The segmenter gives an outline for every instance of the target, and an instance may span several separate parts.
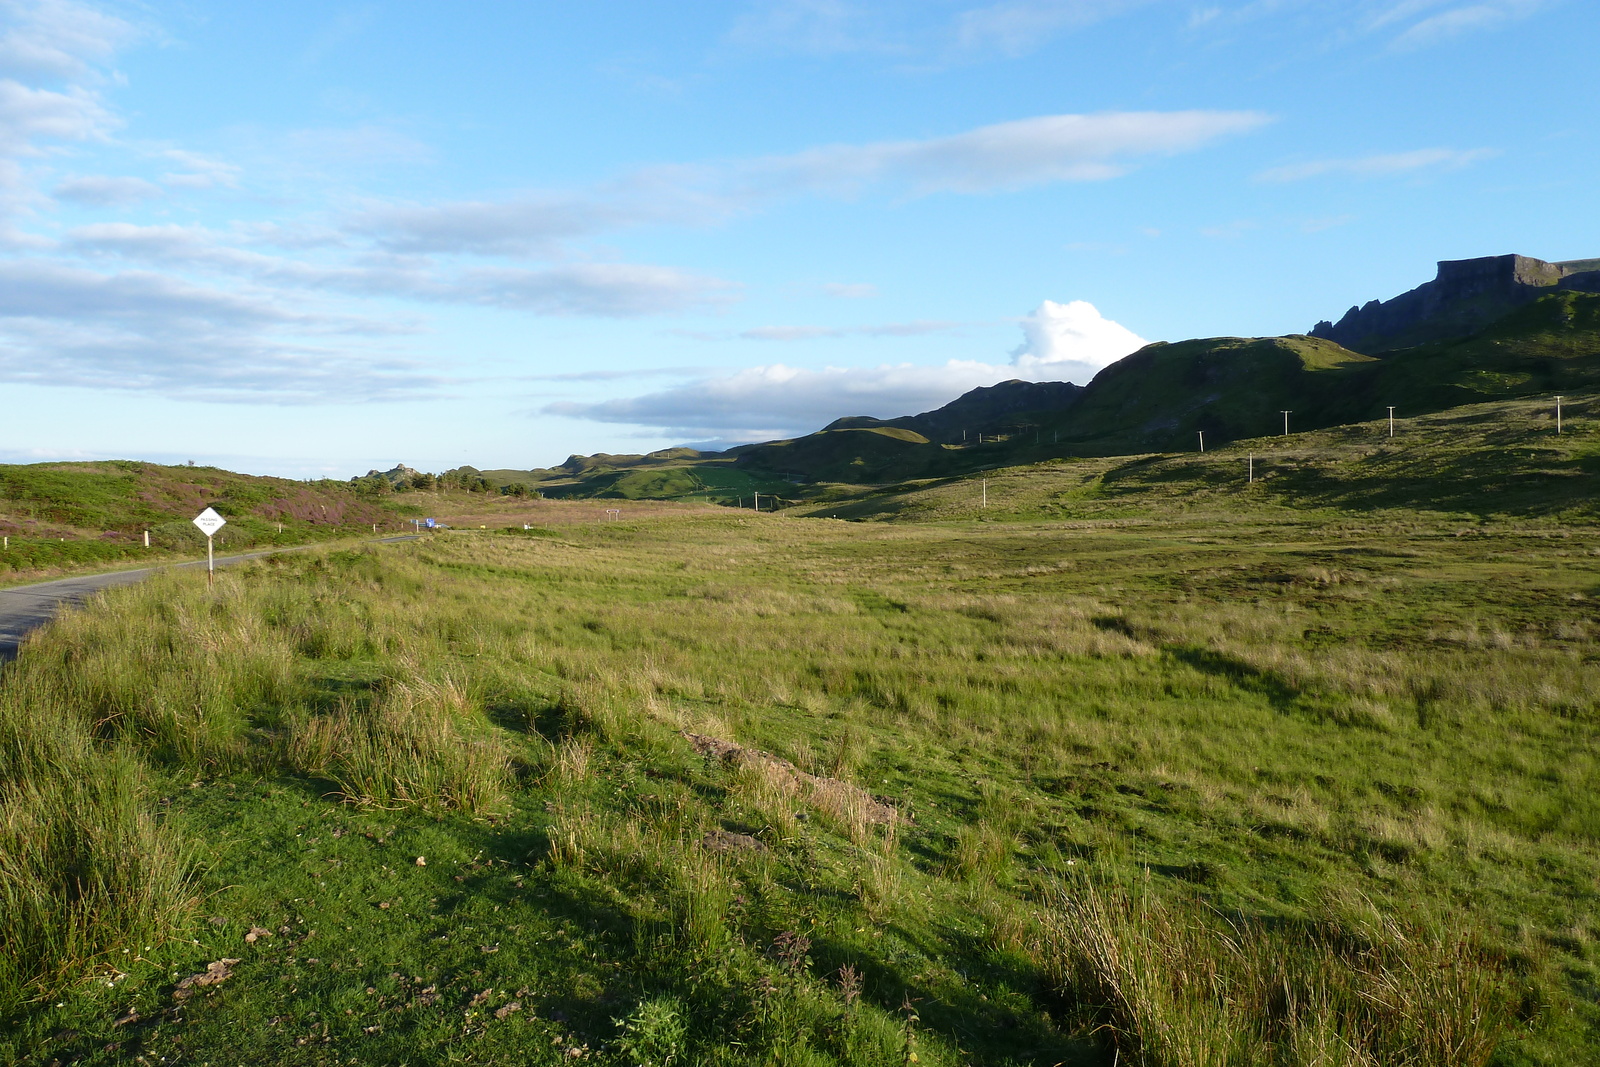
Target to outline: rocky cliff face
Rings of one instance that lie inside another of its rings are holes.
[[[1439,261],[1436,279],[1388,301],[1371,301],[1361,307],[1352,307],[1337,323],[1319,322],[1310,335],[1328,339],[1356,352],[1371,354],[1427,343],[1469,336],[1542,295],[1558,289],[1600,292],[1600,259],[1552,263],[1518,254],[1454,261]]]

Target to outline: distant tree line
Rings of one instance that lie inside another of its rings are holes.
[[[395,476],[380,471],[350,479],[349,484],[357,493],[372,496],[421,491],[453,490],[482,493],[491,493],[522,498],[542,498],[542,494],[528,485],[520,482],[499,486],[471,466],[465,466],[438,474],[417,472]]]

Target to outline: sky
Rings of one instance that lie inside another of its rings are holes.
[[[0,0],[0,462],[129,458],[303,477],[348,477],[403,462],[418,469],[543,467],[575,454],[726,445],[807,433],[842,415],[911,415],[1004,379],[1087,381],[1099,369],[1152,340],[1303,332],[1365,300],[1390,298],[1433,277],[1435,261],[1516,252],[1555,261],[1600,256],[1599,3],[1583,0],[711,0],[695,3],[225,3],[212,0]]]

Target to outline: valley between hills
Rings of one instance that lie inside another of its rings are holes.
[[[1600,1043],[1600,527],[1600,265],[1507,257],[1442,265],[1435,281],[1294,336],[1152,344],[1079,385],[1006,382],[902,419],[848,415],[808,436],[711,452],[574,457],[554,468],[387,472],[309,483],[131,461],[0,466],[0,583],[204,555],[188,518],[207,505],[228,517],[228,549],[301,547],[203,576],[174,569],[100,597],[32,634],[0,682],[0,1056],[14,1063],[414,1063],[1190,1065],[1551,1065],[1589,1062]]]

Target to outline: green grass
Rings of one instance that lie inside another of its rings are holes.
[[[1219,511],[1299,522],[1308,511],[1385,511],[1464,520],[1530,518],[1592,523],[1600,493],[1600,399],[1578,394],[1564,404],[1564,433],[1556,435],[1553,401],[1506,401],[1466,406],[1435,414],[1398,417],[1393,438],[1385,420],[1237,441],[1205,451],[1119,457],[1048,459],[1035,463],[949,478],[916,481],[885,489],[831,486],[822,501],[799,504],[798,514],[866,520],[1014,522],[1056,518],[1161,518],[1182,512]],[[983,507],[983,479],[988,481],[988,507]]]
[[[13,581],[137,562],[164,562],[203,553],[206,541],[190,520],[208,506],[228,519],[214,540],[219,550],[296,545],[348,537],[363,531],[399,532],[412,501],[405,497],[377,499],[361,495],[344,483],[325,481],[313,483],[237,474],[209,467],[173,467],[129,461],[0,465],[0,530],[10,541],[0,553],[0,581]],[[151,546],[143,544],[148,530]]]
[[[1379,1062],[1479,1063],[1428,1043],[1475,1011],[1496,1064],[1577,1063],[1600,1039],[1596,734],[1600,701],[1600,546],[1589,525],[1389,511],[1245,509],[1156,481],[1139,516],[1108,512],[1104,487],[1007,522],[876,525],[689,511],[563,528],[561,538],[486,533],[254,564],[220,576],[213,592],[187,574],[118,592],[42,633],[0,677],[1,884],[29,906],[4,912],[10,1055],[78,1062],[604,1062],[1061,1064],[1221,1062],[1160,1036],[1222,1029],[1256,1051],[1225,1062],[1287,1063],[1331,1034],[1368,1033]],[[679,730],[750,744],[861,790],[813,786],[770,762],[702,758]],[[175,1003],[174,983],[223,958],[240,960],[227,982]],[[1094,969],[1093,945],[1135,948],[1145,970]],[[765,847],[719,853],[704,843],[715,833],[748,834]],[[865,793],[885,798],[905,817],[888,826],[866,818]],[[1267,993],[1276,974],[1309,1008],[1287,1015]],[[1204,963],[1216,983],[1152,999]],[[1362,1016],[1350,1005],[1394,990],[1396,1008]],[[1419,986],[1442,962],[1455,985]],[[1093,886],[1141,885],[1134,899]]]

